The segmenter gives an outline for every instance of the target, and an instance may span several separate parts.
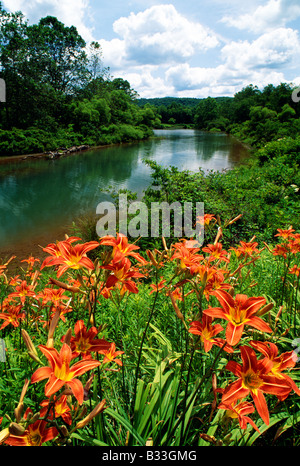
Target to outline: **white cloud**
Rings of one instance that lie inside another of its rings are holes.
[[[261,69],[263,70],[237,69],[233,69],[225,63],[214,68],[210,68],[192,67],[186,63],[169,68],[166,74],[166,81],[175,88],[176,95],[180,96],[207,97],[208,95],[213,97],[222,96],[231,96],[244,87],[250,84],[258,85],[263,87],[271,83],[277,85],[285,81],[283,73]]]
[[[224,46],[221,53],[228,66],[234,69],[249,69],[272,68],[280,68],[287,64],[292,65],[297,56],[300,45],[298,35],[298,31],[288,28],[278,28],[262,35],[252,42],[247,41],[231,42]]]
[[[135,64],[161,64],[180,61],[181,62],[191,57],[196,53],[205,51],[218,45],[219,41],[217,35],[199,23],[193,22],[178,13],[174,5],[156,5],[136,14],[132,13],[127,17],[122,17],[115,21],[113,27],[115,33],[119,35],[124,42],[122,58],[124,62]],[[109,54],[109,44],[106,42],[104,46]],[[110,48],[114,49],[115,44],[113,42]],[[110,57],[105,54],[106,59],[110,61]],[[100,40],[101,45],[104,41]]]
[[[82,37],[88,42],[94,40],[93,35],[93,28],[85,25],[88,21],[91,25],[91,18],[89,0],[3,0],[3,4],[4,8],[12,12],[21,11],[32,22],[38,22],[40,18],[50,15],[56,17],[67,26],[75,26]]]
[[[252,12],[235,17],[227,15],[220,20],[229,26],[235,27],[241,30],[248,30],[258,34],[275,28],[286,26],[287,23],[296,19],[300,16],[300,9],[299,0],[270,0],[264,5],[260,5]]]

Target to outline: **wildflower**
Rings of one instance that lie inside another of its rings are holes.
[[[57,397],[54,395],[52,400],[48,399],[41,402],[39,406],[42,406],[42,410],[40,412],[40,417],[44,418],[43,417],[47,415],[48,418],[53,419],[53,417],[57,418],[62,417],[65,423],[71,425],[72,422],[71,409],[67,402],[67,395],[64,395]]]
[[[73,246],[69,241],[56,242],[56,246],[51,258],[46,258],[42,264],[41,269],[42,269],[46,266],[50,266],[57,265],[59,266],[57,274],[58,279],[63,273],[69,269],[73,269],[77,270],[82,268],[86,268],[90,270],[94,270],[94,265],[92,261],[88,258],[86,254],[93,249],[97,248],[99,245],[99,243],[95,241],[91,241],[83,244],[77,244]],[[44,248],[45,251],[47,248]]]
[[[191,271],[191,267],[195,266],[194,267],[199,265],[199,263],[203,258],[204,257],[196,253],[201,249],[197,248],[186,247],[186,243],[184,242],[180,242],[182,243],[177,243],[172,246],[175,250],[174,254],[172,255],[171,260],[179,259],[179,265],[180,269],[184,270],[186,269],[190,270],[193,275],[193,271]]]
[[[84,392],[82,383],[76,377],[96,367],[101,364],[99,361],[88,359],[77,362],[72,366],[70,368],[70,364],[72,357],[72,352],[70,347],[64,343],[59,353],[55,348],[50,348],[39,344],[39,348],[49,361],[50,365],[51,366],[38,368],[31,377],[31,382],[35,383],[47,378],[49,379],[45,386],[45,395],[48,397],[55,393],[66,384],[72,391],[79,404],[83,404]]]
[[[294,265],[291,269],[290,268],[288,273],[296,275],[298,278],[300,274],[300,267],[297,267],[297,265]]]
[[[209,296],[212,295],[215,290],[227,290],[231,288],[231,285],[224,282],[225,279],[224,274],[221,270],[213,269],[211,269],[211,275],[209,279],[207,280],[203,293],[207,300],[209,300]]]
[[[284,239],[288,239],[292,237],[293,235],[291,234],[295,231],[292,227],[292,226],[287,229],[277,229],[278,233],[279,234],[275,234],[275,237],[280,237]]]
[[[281,256],[285,258],[286,258],[288,253],[290,252],[288,246],[288,245],[279,244],[275,246],[272,252],[273,255],[276,256]]]
[[[253,256],[253,254],[259,253],[259,250],[257,249],[258,243],[256,242],[246,242],[240,241],[240,246],[239,246],[236,248],[230,248],[230,249],[235,251],[237,257],[243,256],[244,257],[249,257]]]
[[[22,304],[16,305],[10,303],[5,301],[2,306],[2,311],[5,311],[0,313],[0,319],[4,319],[4,322],[0,328],[0,330],[1,330],[10,324],[14,327],[18,327],[20,322],[19,321],[24,319],[26,314],[21,312],[22,308]]]
[[[227,291],[221,290],[216,290],[212,293],[218,300],[222,307],[220,308],[209,308],[203,311],[205,314],[215,318],[221,318],[227,320],[228,322],[226,329],[226,339],[228,344],[232,346],[236,345],[240,341],[245,325],[253,327],[264,332],[272,332],[272,330],[261,318],[256,315],[257,312],[266,302],[265,298],[261,297],[252,297],[248,298],[245,294],[236,294],[235,300]]]
[[[228,263],[231,260],[229,260],[227,251],[223,250],[223,247],[221,243],[217,243],[215,244],[210,244],[202,249],[203,252],[207,252],[209,255],[208,259],[207,259],[209,262],[217,260],[219,261],[223,261]]]
[[[18,284],[15,288],[15,292],[9,294],[8,297],[9,298],[15,297],[19,297],[22,304],[24,305],[25,301],[27,297],[36,297],[34,290],[32,285],[28,285],[26,281],[24,279],[19,286]]]
[[[28,258],[21,261],[21,263],[26,262],[28,263],[28,268],[31,269],[32,269],[35,263],[36,262],[40,262],[40,259],[36,258],[32,257],[34,256],[29,256]]]
[[[224,339],[220,338],[215,338],[216,335],[223,331],[223,327],[219,324],[212,325],[212,321],[213,321],[212,317],[203,314],[202,318],[202,322],[198,321],[192,321],[190,327],[189,332],[196,335],[200,335],[202,343],[203,343],[205,352],[209,352],[213,345],[221,347],[225,344],[223,349],[227,352],[232,353],[233,351],[232,347],[227,344]]]
[[[290,386],[290,391],[294,390],[300,396],[300,390],[290,376],[281,372],[287,369],[295,367],[296,362],[294,356],[294,351],[285,352],[278,356],[278,347],[274,343],[270,342],[251,341],[250,343],[253,348],[263,354],[267,360],[272,362],[272,366],[270,371],[270,375],[274,375],[280,379],[284,379]],[[280,397],[279,398],[281,401],[285,399],[288,394],[284,398]]]
[[[49,300],[52,304],[53,302],[54,307],[58,307],[62,302],[64,300],[70,300],[69,296],[62,294],[64,293],[64,289],[60,288],[61,289],[45,288],[44,288],[42,292],[40,292],[37,296],[37,298],[42,298],[42,305],[48,304]]]
[[[272,361],[265,359],[257,360],[254,349],[248,346],[240,346],[242,365],[234,361],[229,361],[225,368],[239,378],[224,389],[221,402],[226,404],[235,402],[237,400],[246,397],[249,393],[252,396],[254,403],[259,414],[265,423],[269,425],[269,413],[264,393],[273,394],[280,397],[285,396],[290,393],[290,386],[284,378],[279,378],[270,374],[273,365]]]
[[[117,257],[112,260],[111,263],[105,266],[102,266],[103,269],[110,270],[111,272],[107,279],[105,286],[109,289],[113,287],[119,282],[122,286],[121,293],[128,291],[134,293],[138,293],[138,289],[132,278],[140,278],[144,276],[134,268],[132,268],[129,260],[125,257],[121,260]]]
[[[11,434],[8,438],[4,443],[8,445],[15,446],[42,446],[42,444],[52,440],[59,434],[58,430],[54,427],[47,428],[47,422],[43,420],[38,420],[34,422],[29,424],[28,425],[22,434],[18,435]],[[27,420],[28,414],[32,412],[29,408],[24,416]]]
[[[201,225],[208,226],[212,220],[213,220],[217,221],[214,215],[210,214],[204,214],[204,216],[198,216],[196,222],[197,223],[199,223]]]
[[[71,336],[70,345],[72,352],[72,359],[81,355],[85,359],[91,359],[91,352],[98,352],[110,349],[111,344],[103,339],[94,339],[98,333],[97,327],[91,327],[88,331],[86,328],[82,319],[76,322],[74,329],[75,331],[75,337]],[[63,342],[64,336],[62,340]]]
[[[255,409],[252,403],[244,401],[236,404],[234,403],[220,403],[218,407],[220,409],[226,410],[226,418],[238,419],[239,424],[242,429],[246,429],[248,423],[258,432],[260,432],[253,420],[246,414],[254,413]]]
[[[108,236],[100,238],[100,245],[105,245],[113,247],[112,257],[114,258],[117,252],[120,253],[120,259],[125,257],[130,256],[134,258],[140,262],[144,264],[147,262],[140,254],[136,252],[140,248],[133,244],[128,243],[128,239],[125,235],[121,233],[117,233],[116,238],[112,236]]]
[[[161,281],[156,285],[157,284],[150,284],[150,286],[152,289],[150,293],[151,294],[155,292],[158,292],[162,290],[163,289],[166,282],[166,280],[161,277]]]
[[[116,347],[115,343],[111,343],[109,349],[99,351],[100,353],[104,355],[103,365],[104,364],[114,362],[119,365],[122,366],[122,361],[116,357],[118,356],[125,353],[122,351],[116,351]]]

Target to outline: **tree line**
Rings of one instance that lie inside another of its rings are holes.
[[[171,98],[140,99],[140,105],[150,105],[156,108],[161,120],[162,125],[177,124],[188,125],[202,130],[215,131],[224,131],[234,135],[255,147],[263,146],[267,142],[287,136],[300,134],[300,107],[298,103],[293,101],[292,96],[294,85],[287,83],[282,83],[277,86],[270,84],[261,89],[251,83],[232,97],[219,97],[215,98],[209,97],[203,99]]]
[[[81,144],[96,145],[115,143],[148,137],[152,133],[151,128],[158,123],[156,112],[148,108],[139,108],[136,103],[137,94],[126,80],[111,77],[109,68],[104,67],[101,47],[98,42],[93,42],[88,46],[74,26],[67,27],[55,17],[49,16],[43,18],[36,24],[29,25],[22,12],[12,13],[5,11],[0,2],[0,78],[4,79],[6,86],[6,102],[0,104],[0,155],[40,152],[56,148]]]

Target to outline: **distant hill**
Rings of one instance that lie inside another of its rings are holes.
[[[173,104],[179,104],[185,107],[193,108],[197,106],[202,99],[200,98],[178,97],[164,97],[160,98],[144,98],[136,99],[137,104],[141,107],[148,103],[149,104],[158,107],[163,106],[167,107]],[[223,102],[227,100],[232,100],[234,97],[218,97],[214,98],[219,102]]]
[[[188,98],[182,97],[184,98],[172,97],[164,97],[160,98],[141,98],[136,100],[137,104],[142,107],[143,106],[147,103],[156,107],[162,106],[166,106],[167,107],[172,104],[180,104],[184,106],[192,107],[196,107],[201,99],[197,98]]]

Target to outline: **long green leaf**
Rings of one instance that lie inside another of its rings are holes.
[[[105,415],[109,415],[122,425],[126,430],[130,432],[130,433],[137,441],[139,445],[144,446],[145,446],[146,442],[132,426],[129,420],[124,417],[122,417],[119,413],[115,411],[108,407],[105,411]]]

